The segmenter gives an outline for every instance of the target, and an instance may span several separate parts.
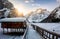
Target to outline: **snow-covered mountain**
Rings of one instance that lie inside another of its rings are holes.
[[[49,16],[50,12],[46,10],[43,10],[38,13],[37,11],[36,11],[31,14],[28,20],[30,21],[28,22],[41,22],[41,21]],[[39,10],[40,10],[40,9],[39,8]]]
[[[49,23],[54,22],[60,22],[60,6],[58,7],[57,7],[51,12],[48,11],[43,9],[43,10],[37,13],[38,10],[41,10],[39,9],[31,14],[30,18],[29,19],[30,22],[51,22]]]

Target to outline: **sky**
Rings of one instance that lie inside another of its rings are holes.
[[[38,8],[48,9],[46,10],[50,11],[54,10],[54,8],[58,7],[60,2],[60,0],[8,0],[11,2],[13,3],[11,4],[15,5],[13,6],[19,10],[19,11],[24,13],[25,12],[26,13],[33,10],[33,11]]]

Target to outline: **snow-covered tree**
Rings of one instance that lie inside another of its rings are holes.
[[[8,17],[8,16],[11,12],[11,10],[15,9],[12,3],[7,0],[0,0],[0,18],[3,17]]]

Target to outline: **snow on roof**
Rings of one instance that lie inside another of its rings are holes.
[[[20,18],[5,18],[0,20],[0,22],[22,22],[26,20],[26,18],[22,18],[24,17]]]

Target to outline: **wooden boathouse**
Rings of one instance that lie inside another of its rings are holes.
[[[5,30],[4,29],[6,29],[7,34],[9,31],[10,28],[10,32],[13,32],[12,30],[14,29],[15,31],[14,32],[20,32],[18,31],[23,32],[24,32],[27,26],[26,23],[26,18],[5,18],[0,20],[1,24],[1,27],[3,30],[3,33],[5,33]]]

